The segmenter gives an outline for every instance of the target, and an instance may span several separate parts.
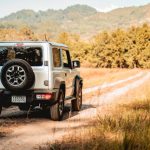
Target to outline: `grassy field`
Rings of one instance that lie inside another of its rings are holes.
[[[150,148],[150,88],[149,88],[150,81],[148,81],[141,86],[131,91],[119,98],[120,102],[113,106],[107,106],[107,111],[103,114],[97,114],[97,120],[87,127],[81,128],[76,130],[73,135],[68,135],[64,137],[60,140],[52,144],[48,142],[46,148],[39,148],[45,150],[149,150]]]
[[[142,70],[138,69],[103,69],[87,68],[82,68],[80,69],[81,77],[83,77],[84,81],[84,88],[86,88],[94,86],[99,85],[110,82],[114,82],[118,80],[124,79],[128,77],[136,74],[140,72]]]
[[[51,150],[149,150],[150,148],[150,99],[146,100],[140,101],[125,105],[120,106],[115,112],[110,115],[100,116],[98,116],[98,118],[94,126],[86,128],[81,132],[77,133],[76,132],[74,136],[70,136],[64,137],[62,141],[56,141],[56,143],[48,146],[46,150],[50,149]]]

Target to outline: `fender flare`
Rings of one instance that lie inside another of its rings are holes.
[[[78,81],[80,85],[81,84],[83,87],[83,78],[78,75],[75,77],[75,84],[77,80]]]
[[[54,85],[54,89],[57,91],[56,94],[55,100],[57,101],[58,96],[60,88],[62,88],[64,91],[64,95],[66,93],[66,89],[65,82],[61,77],[57,77],[56,79],[55,77]]]

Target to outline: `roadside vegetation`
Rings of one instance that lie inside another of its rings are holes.
[[[119,108],[115,109],[112,114],[108,114],[104,116],[99,115],[96,122],[94,123],[95,125],[91,127],[88,127],[82,130],[82,133],[80,130],[75,132],[74,136],[70,136],[64,137],[62,141],[58,141],[57,140],[55,144],[48,144],[48,147],[39,149],[50,150],[103,150],[146,150],[150,149],[150,99],[145,99],[147,100],[142,100],[134,102],[130,104],[125,104],[120,106]]]
[[[74,59],[78,59],[82,62],[82,66],[86,66],[102,68],[150,68],[150,50],[149,52],[150,46],[150,25],[146,24],[142,24],[144,25],[137,27],[134,26],[127,29],[117,29],[113,31],[105,31],[97,34],[89,40],[87,41],[83,40],[79,35],[65,32],[61,33],[54,39],[49,38],[48,40],[50,41],[54,41],[66,44],[68,45],[71,51],[73,58]],[[5,41],[26,40],[45,40],[45,36],[44,34],[34,33],[30,28],[26,27],[23,28],[19,30],[13,29],[0,29],[0,41]]]
[[[67,33],[61,33],[58,38],[58,42],[60,42],[69,45],[70,49],[72,50],[72,54],[74,58],[78,58],[82,63],[83,66],[88,66],[102,68],[150,68],[150,55],[149,51],[150,47],[150,26],[146,24],[142,25],[144,26],[136,27],[132,27],[128,29],[118,29],[112,32],[108,31],[110,32],[105,31],[100,33],[96,35],[89,41],[82,41],[79,36],[75,35],[71,35]]]

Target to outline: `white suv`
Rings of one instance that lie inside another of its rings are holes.
[[[0,42],[0,72],[1,76],[0,85],[0,114],[3,107],[8,107],[14,105],[18,106],[22,110],[27,110],[34,107],[39,106],[44,109],[49,109],[50,115],[52,120],[61,120],[63,117],[65,100],[70,100],[72,105],[72,110],[77,111],[81,110],[82,102],[82,79],[79,73],[76,68],[81,66],[79,61],[71,61],[70,53],[66,45],[50,42]]]

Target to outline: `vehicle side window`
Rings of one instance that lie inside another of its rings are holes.
[[[54,48],[52,49],[53,55],[53,66],[56,67],[61,67],[61,60],[60,49],[56,48]]]
[[[70,56],[69,51],[65,50],[62,50],[63,63],[63,67],[67,68],[71,68],[71,60]]]

